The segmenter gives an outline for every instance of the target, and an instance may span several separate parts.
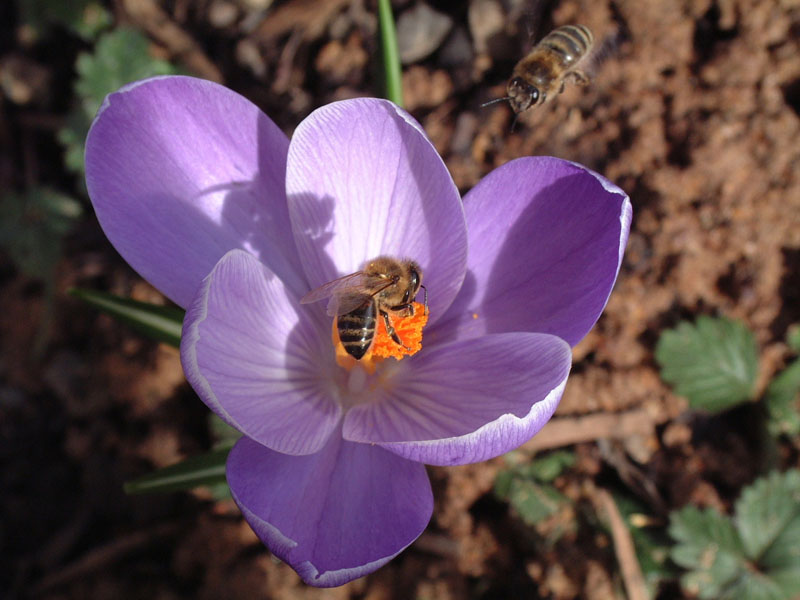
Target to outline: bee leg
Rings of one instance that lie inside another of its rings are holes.
[[[403,314],[399,315],[403,317],[412,316],[415,314],[415,309],[412,303],[404,303],[394,306],[390,307],[392,312],[401,313]]]
[[[384,320],[385,327],[388,334],[392,337],[393,341],[407,350],[411,350],[412,349],[405,345],[399,337],[390,320],[389,314],[381,309],[381,314]]]
[[[574,70],[566,75],[576,84],[582,86],[589,85],[590,80],[589,76],[585,72],[578,70]]]
[[[392,312],[407,312],[402,316],[413,316],[415,313],[415,308],[412,302],[404,303],[391,307]],[[420,287],[424,290],[424,314],[428,315],[428,306],[427,291],[426,287],[421,285]]]
[[[563,93],[565,88],[565,82],[566,78],[564,79],[562,79],[559,90],[558,91],[559,94]]]

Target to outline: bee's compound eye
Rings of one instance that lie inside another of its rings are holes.
[[[539,97],[539,91],[536,87],[530,86],[529,87],[529,94],[531,99],[531,103],[534,104],[536,103]]]
[[[420,279],[419,274],[417,270],[411,267],[410,272],[410,287],[415,290],[419,288]]]

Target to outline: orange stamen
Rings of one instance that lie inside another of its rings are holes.
[[[398,360],[416,353],[422,348],[422,330],[428,322],[428,315],[423,304],[414,301],[414,315],[403,317],[390,314],[390,321],[403,345],[398,345],[387,332],[383,318],[379,316],[376,330],[372,345],[364,356],[359,361],[347,353],[339,339],[335,318],[332,327],[332,337],[337,364],[349,371],[357,364],[363,367],[369,374],[373,374],[378,363],[389,357],[393,357]]]
[[[371,350],[374,357],[380,359],[390,357],[400,360],[417,352],[422,348],[422,331],[428,320],[424,305],[414,301],[414,315],[403,317],[398,317],[390,314],[390,321],[403,345],[397,344],[387,332],[383,318],[379,318],[376,333]]]

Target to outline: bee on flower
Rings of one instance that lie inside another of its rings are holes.
[[[425,465],[459,465],[485,460],[512,450],[534,436],[551,417],[564,390],[571,364],[571,350],[598,320],[617,277],[630,226],[631,205],[624,191],[585,167],[552,157],[523,157],[493,170],[462,199],[447,169],[417,121],[389,101],[365,98],[337,102],[317,109],[298,126],[290,140],[251,102],[218,84],[186,77],[160,77],[129,84],[106,99],[89,132],[86,151],[86,184],[101,226],[116,249],[145,278],[186,311],[180,355],[187,379],[208,407],[243,435],[229,454],[226,470],[231,493],[247,521],[267,547],[312,586],[336,586],[376,570],[406,548],[426,529],[434,503]],[[344,295],[331,281],[354,278]],[[307,300],[335,299],[332,309]]]

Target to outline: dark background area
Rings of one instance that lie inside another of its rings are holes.
[[[430,468],[437,504],[430,528],[405,553],[375,574],[333,590],[306,588],[292,570],[269,556],[230,501],[214,501],[207,492],[127,497],[121,483],[211,447],[207,410],[184,381],[176,349],[153,343],[67,295],[69,287],[103,290],[157,303],[165,300],[127,266],[105,239],[88,205],[80,175],[67,169],[58,135],[74,102],[75,59],[93,45],[56,21],[33,36],[18,2],[0,2],[0,193],[11,193],[43,185],[81,200],[85,212],[64,238],[52,278],[35,277],[21,269],[9,251],[0,255],[0,598],[80,599],[85,598],[438,598],[614,598],[624,593],[610,535],[595,513],[598,488],[611,489],[637,502],[655,537],[663,534],[669,512],[688,503],[728,510],[742,488],[764,471],[765,456],[752,405],[714,417],[688,416],[686,401],[672,394],[659,377],[653,349],[661,331],[695,315],[725,315],[743,321],[755,332],[760,351],[759,392],[789,358],[785,332],[800,316],[800,3],[795,0],[708,0],[669,2],[627,0],[481,1],[428,3],[442,17],[442,30],[409,40],[433,20],[412,1],[393,2],[403,50],[405,103],[440,151],[462,193],[492,169],[520,155],[552,155],[583,163],[627,190],[635,209],[630,241],[616,288],[599,324],[575,350],[575,366],[555,420],[515,455],[521,461],[562,446],[574,451],[576,462],[553,483],[571,504],[533,528],[492,491],[496,475],[508,465],[504,458],[458,468]],[[130,27],[146,36],[150,55],[172,63],[187,73],[220,81],[257,103],[288,135],[311,110],[332,100],[379,94],[376,5],[368,0],[116,0],[102,5],[113,18],[107,28]],[[588,25],[605,51],[587,88],[569,86],[554,102],[523,114],[511,132],[513,115],[506,104],[479,105],[502,95],[513,66],[542,34],[568,22]],[[798,440],[783,439],[776,450],[780,468],[798,467]],[[658,598],[683,598],[679,584],[667,577],[656,589]]]

